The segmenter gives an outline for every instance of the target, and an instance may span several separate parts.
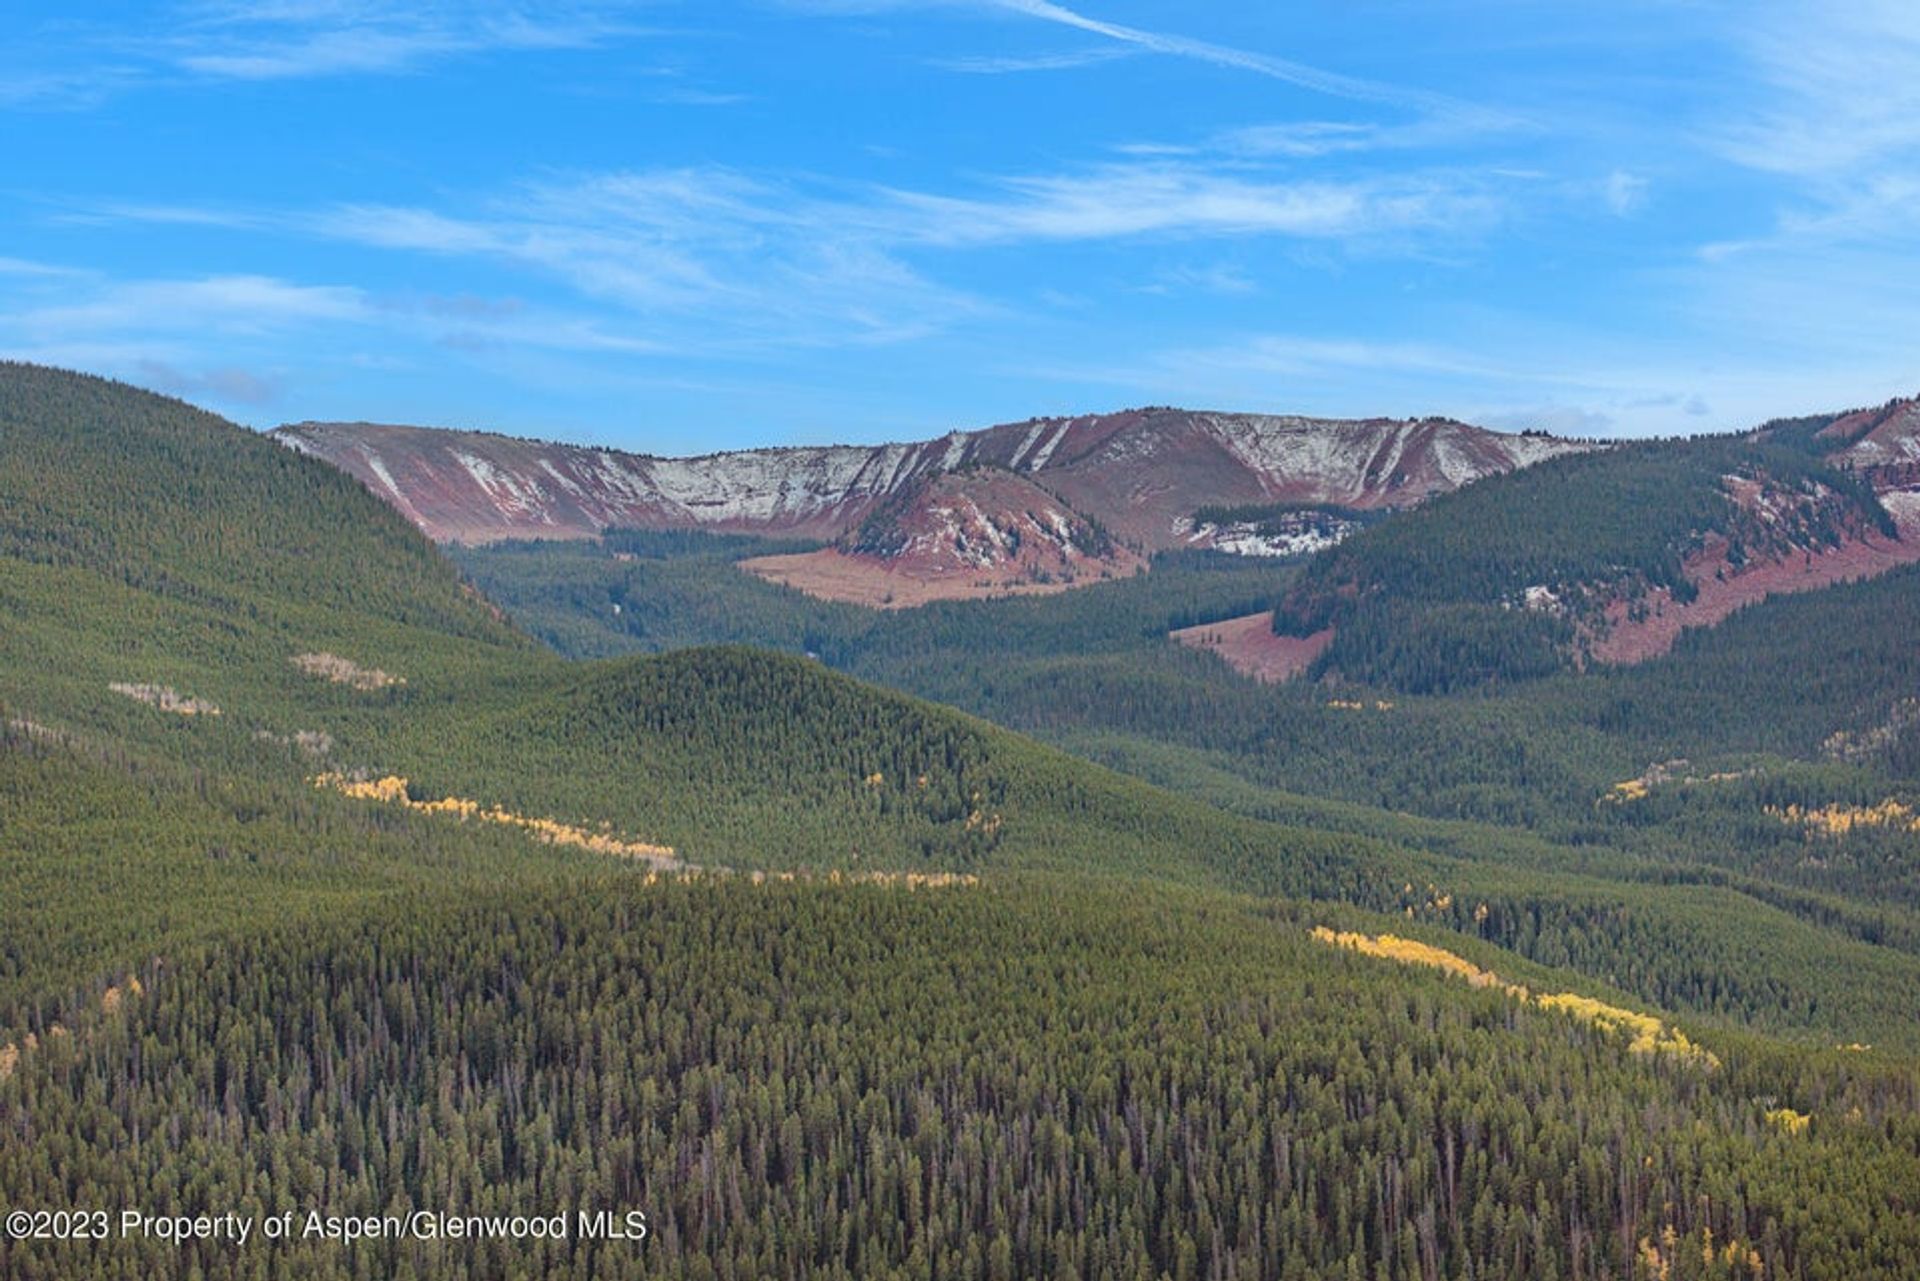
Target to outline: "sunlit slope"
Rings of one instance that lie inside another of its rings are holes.
[[[807,660],[734,647],[574,665],[530,645],[468,592],[429,545],[351,481],[179,403],[92,379],[10,366],[7,493],[21,497],[0,562],[0,711],[44,752],[71,736],[94,763],[67,778],[69,817],[0,831],[0,887],[37,931],[11,962],[20,991],[136,961],[154,938],[188,938],[309,882],[347,891],[341,903],[440,885],[460,895],[496,871],[501,850],[519,849],[535,869],[656,848],[703,867],[999,873],[1032,868],[1123,875],[1345,901],[1399,912],[1431,884],[1456,897],[1447,924],[1614,983],[1656,1003],[1824,1039],[1894,1039],[1880,998],[1914,989],[1913,960],[1783,918],[1766,927],[1778,946],[1757,959],[1745,943],[1752,901],[1709,887],[1697,902],[1485,867],[1475,839],[1425,849],[1389,816],[1339,832],[1312,811],[1232,814],[1044,748],[979,720],[845,677]],[[403,859],[409,840],[440,850],[430,876],[361,859],[352,835],[313,840],[329,830],[396,833],[378,857]],[[115,899],[139,910],[116,938],[97,923]],[[382,784],[363,798],[314,784],[329,777]],[[1059,674],[1050,681],[1060,708],[1090,694]],[[140,796],[159,775],[186,804]],[[197,807],[223,788],[242,798],[209,814]],[[1499,909],[1482,922],[1460,914],[1483,899]],[[48,786],[27,769],[15,781],[24,794]],[[461,813],[498,813],[511,824],[463,822]],[[76,452],[99,432],[116,447]],[[116,814],[118,825],[86,825],[86,814]]]
[[[541,837],[563,829],[604,836],[599,848],[671,848],[679,858],[708,867],[969,870],[1039,864],[1373,898],[1419,868],[1385,845],[1237,820],[1073,760],[946,709],[859,683],[804,661],[733,648],[658,659],[574,665],[536,648],[465,587],[432,546],[352,480],[233,425],[166,398],[83,376],[11,364],[0,370],[5,530],[0,540],[0,711],[11,727],[8,751],[76,756],[67,774],[24,765],[12,777],[25,805],[64,787],[69,804],[0,834],[14,903],[95,936],[88,913],[57,904],[61,859],[90,830],[88,879],[161,913],[168,931],[189,921],[184,905],[243,882],[254,890],[299,881],[338,850],[304,840],[286,811],[357,815],[347,825],[462,828],[458,806],[512,814],[530,849],[559,856]],[[278,832],[274,849],[226,858],[224,802],[203,813],[206,794],[235,787],[252,797],[231,810]],[[459,803],[422,816],[315,784],[325,779],[403,780],[424,799]],[[24,951],[14,971],[25,982],[44,958],[71,950],[52,940]],[[147,812],[166,817],[157,834],[140,826]]]
[[[391,754],[426,795],[467,787],[518,809],[590,815],[670,844],[695,864],[741,867],[908,867],[969,871],[1017,865],[1135,873],[1270,891],[1348,897],[1376,903],[1427,862],[1380,842],[1237,818],[1066,755],[952,710],[853,680],[809,661],[737,646],[567,667],[540,693],[491,704],[478,700],[450,719],[429,716],[396,732]]]
[[[405,522],[342,474],[205,412],[122,384],[33,366],[0,364],[0,631],[0,707],[223,768],[249,766],[306,733],[348,743],[372,734],[383,707],[405,692],[516,665],[534,651]]]
[[[83,568],[167,599],[218,607],[245,618],[280,622],[276,615],[311,610],[424,627],[445,633],[505,643],[512,634],[464,591],[441,558],[397,515],[346,475],[182,402],[95,377],[10,362],[0,364],[0,554],[32,563]]]

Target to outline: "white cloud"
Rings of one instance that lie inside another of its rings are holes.
[[[0,276],[47,278],[72,276],[79,274],[72,269],[30,260],[0,256]]]
[[[1563,384],[1576,380],[1568,371],[1538,366],[1494,361],[1472,353],[1423,342],[1401,342],[1264,334],[1209,348],[1185,348],[1166,352],[1158,362],[1171,369],[1204,369],[1298,376],[1317,376],[1363,370],[1519,383]]]
[[[1609,210],[1617,216],[1624,217],[1632,215],[1644,205],[1649,184],[1644,177],[1621,170],[1614,170],[1601,184],[1602,196]]]
[[[1578,438],[1605,437],[1615,434],[1619,422],[1612,413],[1574,405],[1550,403],[1531,407],[1490,409],[1479,413],[1473,420],[1479,425],[1503,431],[1516,432],[1531,430],[1545,430],[1557,436]]]
[[[1907,0],[1851,0],[1844,4],[1806,3],[1802,0],[1776,0],[1742,16],[1742,42],[1757,80],[1756,108],[1721,127],[1716,138],[1729,156],[1753,168],[1811,178],[1834,178],[1907,156],[1920,147],[1920,10]]]
[[[989,247],[1137,239],[1280,239],[1388,247],[1491,225],[1502,214],[1497,194],[1461,175],[1357,181],[1282,181],[1157,157],[1066,173],[982,180],[975,194],[955,195],[752,175],[719,168],[648,170],[544,181],[461,208],[352,204],[302,213],[108,205],[94,217],[211,225],[327,239],[406,253],[487,259],[555,281],[580,298],[615,306],[651,338],[669,332],[705,348],[898,342],[996,312],[994,305],[928,275],[955,253]],[[1171,283],[1244,293],[1252,285],[1243,276],[1217,271]]]
[[[1110,46],[1096,46],[1077,50],[1027,56],[1007,55],[961,56],[937,60],[934,65],[943,69],[962,73],[988,75],[1063,70],[1099,65],[1127,58],[1134,50]]]
[[[0,292],[0,350],[19,358],[110,370],[183,395],[203,395],[227,404],[262,404],[276,396],[285,380],[257,372],[260,364],[280,364],[291,342],[302,348],[338,337],[477,352],[546,350],[573,353],[668,354],[672,347],[650,337],[624,332],[604,318],[527,305],[513,299],[374,296],[352,286],[303,284],[257,274],[162,280],[116,280],[99,273],[47,268],[36,274],[14,274],[12,289]]]
[[[259,275],[229,275],[195,279],[100,283],[83,301],[59,302],[16,309],[8,319],[9,327],[34,338],[123,332],[158,327],[180,330],[211,330],[255,334],[299,322],[363,319],[367,304],[359,289],[335,286],[305,286]]]
[[[548,277],[580,296],[606,303],[703,346],[892,342],[983,309],[977,301],[931,282],[901,261],[848,207],[801,187],[770,184],[718,169],[618,173],[533,185],[456,215],[418,208],[355,206],[288,218],[291,230],[387,249],[484,257]]]
[[[159,45],[173,63],[187,71],[216,78],[263,79],[404,71],[433,59],[498,51],[524,51],[585,48],[635,31],[617,18],[618,8],[558,2],[532,8],[493,0],[464,3],[424,1],[338,3],[256,3],[228,1],[200,6],[193,20],[181,25]]]
[[[1745,429],[1775,417],[1877,403],[1920,387],[1915,358],[1900,355],[1900,339],[1890,336],[1845,358],[1818,353],[1797,361],[1739,334],[1718,350],[1693,344],[1655,354],[1618,336],[1565,330],[1530,334],[1524,320],[1514,318],[1456,343],[1273,333],[1250,334],[1209,346],[1171,347],[1104,364],[1028,365],[1020,372],[1056,381],[1130,388],[1131,394],[1182,404],[1219,404],[1341,416],[1439,414],[1503,429],[1545,428],[1562,434],[1637,437]]]
[[[275,402],[281,395],[283,384],[279,377],[231,365],[195,371],[181,369],[165,361],[147,357],[134,361],[134,371],[140,384],[182,398],[202,397],[218,402],[263,406]]]
[[[200,3],[155,4],[136,17],[110,25],[79,19],[9,32],[14,54],[26,69],[0,73],[0,105],[87,107],[130,89],[205,80],[267,81],[332,76],[406,73],[449,58],[490,54],[590,48],[651,33],[626,17],[641,0],[555,0],[535,6],[500,0],[317,0],[313,3],[255,3],[244,0],[210,0]]]
[[[1190,59],[1273,78],[1317,92],[1350,99],[1410,107],[1442,114],[1484,114],[1481,110],[1420,89],[1344,75],[1262,53],[1248,51],[1172,34],[1127,26],[1090,17],[1049,0],[985,0],[995,7],[1101,36],[1151,52]]]
[[[1224,263],[1200,267],[1177,267],[1160,272],[1152,283],[1142,288],[1143,293],[1171,293],[1183,291],[1197,291],[1220,295],[1249,295],[1259,291],[1259,284],[1242,270]]]
[[[1372,150],[1385,145],[1399,145],[1394,139],[1405,134],[1404,130],[1390,130],[1376,124],[1326,121],[1296,121],[1245,127],[1231,131],[1218,139],[1219,145],[1230,151],[1253,156],[1274,156],[1294,159],[1315,158],[1339,153]]]
[[[1112,239],[1145,235],[1345,238],[1463,226],[1490,221],[1498,203],[1469,185],[1440,178],[1381,181],[1260,181],[1176,163],[1128,163],[1077,174],[1003,179],[995,197],[960,197],[893,191],[894,208],[872,211],[869,216],[904,240],[948,246],[1028,241]]]

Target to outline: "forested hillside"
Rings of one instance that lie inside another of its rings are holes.
[[[1907,1190],[1920,1183],[1920,901],[1905,828],[1906,713],[1863,676],[1832,678],[1763,717],[1716,637],[1600,683],[1559,676],[1509,698],[1444,699],[1243,683],[1211,657],[1167,645],[1168,627],[1241,613],[1285,589],[1294,568],[1172,553],[1151,574],[1065,596],[879,615],[805,600],[729,568],[760,545],[651,536],[462,557],[478,588],[364,490],[310,460],[176,402],[94,379],[20,366],[0,369],[0,487],[0,1204],[347,1215],[643,1212],[645,1241],[224,1244],[0,1240],[0,1274],[10,1277],[821,1276],[1906,1277],[1920,1257]],[[1861,659],[1901,674],[1895,575],[1849,591]],[[1647,747],[1686,732],[1723,760],[1675,764]],[[522,624],[599,658],[564,657],[517,630]]]
[[[1592,974],[1657,1002],[1787,1030],[1877,1008],[1884,1025],[1905,1021],[1882,997],[1904,990],[1920,934],[1920,891],[1910,831],[1859,824],[1840,835],[1781,820],[1783,812],[1915,797],[1911,762],[1917,717],[1901,712],[1920,685],[1920,657],[1911,645],[1916,570],[1754,606],[1715,628],[1683,634],[1673,654],[1636,666],[1557,675],[1500,692],[1436,697],[1301,684],[1256,688],[1210,656],[1166,644],[1168,628],[1243,613],[1283,590],[1295,570],[1208,554],[1162,557],[1151,575],[1054,599],[937,605],[885,617],[783,593],[729,568],[729,560],[758,550],[749,543],[624,534],[607,545],[549,544],[462,550],[461,564],[522,623],[567,652],[658,649],[728,638],[808,652],[847,671],[956,704],[1219,807],[1297,828],[1344,831],[1451,861],[1438,881],[1454,898],[1440,917],[1453,927]],[[1429,910],[1425,891],[1393,906]],[[1617,789],[1646,775],[1644,795]]]
[[[279,448],[192,406],[118,384],[30,365],[0,361],[0,554],[14,560],[80,570],[181,603],[255,614],[267,602],[282,610],[341,611],[357,618],[414,624],[445,633],[509,644],[516,640],[446,574],[443,561],[390,508],[366,502],[363,489],[341,473]]]
[[[336,1216],[400,1215],[419,1205],[479,1216],[553,1205],[645,1213],[649,1236],[639,1242],[305,1241],[256,1248],[31,1243],[0,1246],[10,1276],[68,1275],[78,1266],[227,1277],[269,1258],[276,1274],[376,1277],[418,1274],[821,1277],[1444,1276],[1901,1277],[1920,1264],[1920,1224],[1906,1203],[1920,1177],[1914,1077],[1838,1054],[1789,1061],[1760,1045],[1725,1044],[1718,1060],[1632,1050],[1627,1036],[1424,967],[1344,954],[1315,940],[1294,913],[1208,898],[1037,880],[931,890],[735,883],[643,886],[627,881],[285,931],[145,975],[144,989],[27,1058],[0,1091],[0,1121],[25,1117],[65,1154],[57,1176],[19,1141],[0,1141],[0,1183],[16,1201],[69,1194],[192,1212],[233,1204],[301,1208],[304,1189],[324,1187]],[[138,1059],[175,1068],[149,1077]]]
[[[1652,596],[1685,604],[1701,592],[1699,558],[1713,548],[1721,581],[1754,563],[1805,556],[1874,534],[1894,539],[1898,529],[1865,482],[1779,433],[1762,443],[1746,436],[1629,444],[1478,483],[1372,529],[1315,558],[1277,603],[1274,630],[1299,636],[1334,627],[1334,640],[1312,671],[1418,693],[1537,678],[1591,659],[1595,640],[1644,617]]]

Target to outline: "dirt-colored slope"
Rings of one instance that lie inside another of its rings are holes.
[[[1145,562],[1028,478],[994,468],[977,468],[965,473],[936,475],[902,493],[830,549],[805,554],[762,557],[741,562],[745,570],[820,597],[881,607],[902,607],[942,599],[972,599],[1014,593],[1048,592],[1131,574],[1145,568]]]
[[[882,558],[848,553],[830,548],[813,552],[753,558],[739,562],[739,568],[769,581],[794,588],[818,598],[882,609],[908,608],[943,600],[981,600],[1017,595],[1048,595],[1109,579],[1135,570],[1096,571],[1073,577],[1041,582],[1024,580],[1016,575],[980,570],[942,574],[915,573],[893,566]]]
[[[1841,416],[1817,435],[1833,450],[1830,456],[1836,461],[1862,471],[1920,464],[1920,400],[1907,399],[1892,401],[1876,409],[1859,411]]]
[[[1591,640],[1591,655],[1600,662],[1622,664],[1639,662],[1668,653],[1683,630],[1716,625],[1739,609],[1777,594],[1801,592],[1876,576],[1908,564],[1920,563],[1920,494],[1899,492],[1880,496],[1899,526],[1901,538],[1889,539],[1876,532],[1849,539],[1830,549],[1750,561],[1737,570],[1727,562],[1727,542],[1717,537],[1686,561],[1685,572],[1699,592],[1692,602],[1678,603],[1664,587],[1647,593],[1633,602],[1619,601],[1607,608],[1605,633]]]
[[[1302,638],[1274,634],[1272,611],[1174,630],[1169,635],[1174,642],[1215,653],[1237,671],[1264,683],[1277,683],[1302,675],[1331,643],[1334,633],[1331,627]]]
[[[590,536],[610,527],[765,532],[833,540],[856,528],[881,505],[932,476],[1001,471],[1034,478],[1078,513],[1143,551],[1176,546],[1187,528],[1182,522],[1203,505],[1292,502],[1372,508],[1404,506],[1440,491],[1585,446],[1540,436],[1506,435],[1447,420],[1344,420],[1149,409],[1009,424],[917,443],[768,449],[670,459],[474,432],[360,423],[303,423],[280,428],[273,436],[288,446],[326,459],[352,474],[440,542]]]

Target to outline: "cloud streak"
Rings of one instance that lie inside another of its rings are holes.
[[[1296,61],[1182,36],[1103,21],[1049,0],[987,0],[995,8],[1096,35],[1149,52],[1188,59],[1278,80],[1315,92],[1353,100],[1412,108],[1445,116],[1494,118],[1495,114],[1429,91],[1331,72]]]
[[[25,24],[9,33],[23,70],[0,70],[0,106],[92,107],[124,92],[206,81],[276,81],[340,76],[408,74],[448,59],[494,54],[587,49],[651,33],[627,18],[635,4],[618,0],[561,0],[533,7],[496,0],[418,0],[316,0],[286,3],[216,0],[206,3],[153,6],[143,22],[106,26],[77,19],[36,30]]]
[[[562,5],[545,6],[537,20],[518,8],[490,5],[380,4],[226,5],[157,46],[177,68],[207,78],[266,80],[334,75],[405,72],[429,61],[474,54],[587,48],[633,31],[601,11]]]
[[[1316,239],[1347,239],[1440,229],[1456,230],[1494,218],[1497,202],[1469,184],[1437,178],[1347,181],[1261,181],[1183,164],[1147,163],[1108,166],[1085,174],[1005,178],[998,197],[966,198],[910,192],[890,192],[895,207],[870,213],[882,228],[892,228],[901,239],[944,246],[1043,241],[1105,240],[1156,235],[1183,237],[1290,237]]]
[[[1775,2],[1759,8],[1742,29],[1741,43],[1758,86],[1759,109],[1723,125],[1711,136],[1725,154],[1752,169],[1828,181],[1906,158],[1920,149],[1920,11],[1905,0],[1861,0],[1838,6]]]
[[[937,60],[933,65],[942,69],[968,74],[991,75],[1066,70],[1109,63],[1129,57],[1135,51],[1111,46],[1097,46],[1078,50],[1027,56],[965,56]]]
[[[352,203],[302,212],[107,205],[90,217],[324,240],[434,259],[480,259],[560,285],[577,300],[614,308],[643,336],[718,351],[774,346],[860,345],[903,341],[996,315],[1005,306],[940,280],[968,252],[1068,244],[1109,245],[1133,241],[1291,241],[1396,250],[1489,227],[1503,216],[1499,194],[1480,181],[1449,174],[1403,179],[1285,181],[1158,157],[1058,174],[1017,175],[979,181],[967,195],[769,176],[711,167],[618,172],[539,182],[462,207]]]

